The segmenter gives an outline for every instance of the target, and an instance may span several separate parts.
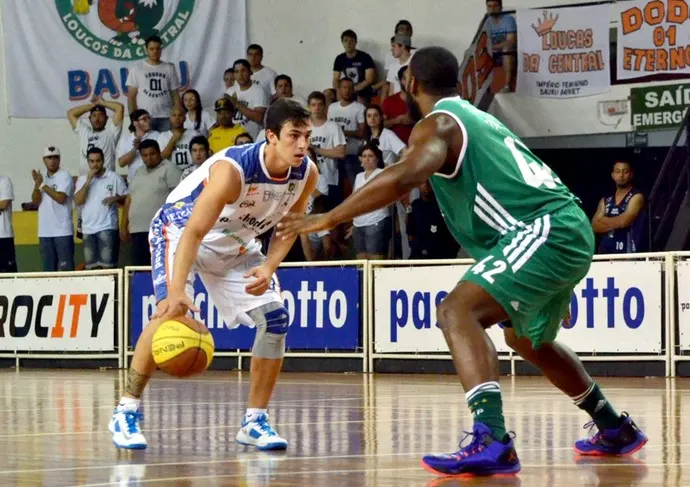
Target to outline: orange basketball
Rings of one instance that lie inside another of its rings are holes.
[[[214,341],[208,330],[202,323],[187,317],[165,321],[160,325],[154,334],[152,342],[152,353],[155,361],[160,369],[171,376],[180,377],[187,377],[199,374],[205,371],[212,362],[214,349]]]

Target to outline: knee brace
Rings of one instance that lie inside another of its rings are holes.
[[[289,320],[289,315],[282,303],[273,302],[263,305],[248,312],[248,316],[253,320],[256,327],[256,335],[252,350],[253,355],[259,358],[274,359],[279,359],[283,358],[285,351],[285,341]]]

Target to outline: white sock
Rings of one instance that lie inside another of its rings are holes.
[[[138,409],[141,401],[140,399],[131,398],[122,396],[120,400],[119,405],[124,407],[134,405],[136,409]]]
[[[247,421],[256,419],[260,414],[267,414],[267,409],[253,408],[247,408],[246,411],[245,416],[245,420],[248,420]]]

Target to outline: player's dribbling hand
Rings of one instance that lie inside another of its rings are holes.
[[[245,286],[245,291],[250,294],[257,296],[262,295],[269,288],[273,272],[263,266],[251,268],[243,277],[247,279],[254,277],[255,279]]]
[[[319,214],[309,215],[298,213],[287,213],[277,225],[276,237],[285,240],[295,237],[300,234],[306,234],[331,229],[332,225],[330,224],[326,214]]]
[[[176,317],[185,315],[189,311],[198,312],[199,310],[193,303],[189,296],[185,293],[178,293],[170,292],[167,297],[159,302],[156,311],[150,319],[154,319],[168,317]]]

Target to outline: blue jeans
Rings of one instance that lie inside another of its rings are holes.
[[[105,230],[94,234],[84,235],[84,251],[85,265],[86,269],[105,268],[107,269],[116,267],[119,256],[119,233],[116,228],[111,230]]]
[[[75,269],[74,258],[74,238],[71,234],[67,236],[53,237],[39,237],[39,247],[44,270],[45,272],[64,271],[70,271]]]

